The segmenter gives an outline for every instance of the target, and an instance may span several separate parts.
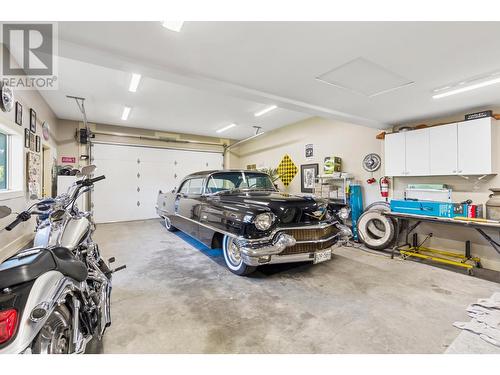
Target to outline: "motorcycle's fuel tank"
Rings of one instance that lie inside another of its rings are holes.
[[[87,235],[90,229],[91,224],[87,218],[84,217],[80,218],[73,218],[69,219],[64,228],[60,241],[60,246],[65,247],[71,250],[75,249],[79,244]]]

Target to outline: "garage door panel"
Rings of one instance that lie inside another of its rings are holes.
[[[129,146],[101,144],[94,144],[93,149],[93,163],[97,166],[96,175],[104,174],[107,178],[95,187],[93,198],[96,223],[139,220],[157,218],[155,208],[158,191],[170,191],[178,186],[179,182],[188,174],[207,169],[220,169],[223,159],[221,153],[212,153]]]

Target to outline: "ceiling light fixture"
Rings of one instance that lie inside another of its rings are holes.
[[[131,107],[129,107],[125,106],[123,110],[122,117],[121,115],[121,120],[126,121],[128,119],[131,109]]]
[[[481,88],[500,83],[500,78],[498,74],[493,74],[486,77],[480,78],[475,79],[467,81],[463,81],[455,85],[449,85],[443,88],[432,91],[435,93],[432,97],[434,99],[438,99],[454,95],[473,90]],[[493,79],[492,76],[496,76]]]
[[[217,130],[216,132],[219,133],[221,133],[230,129],[236,126],[237,125],[233,123],[229,125]]]
[[[133,73],[132,76],[129,87],[129,91],[132,92],[136,92],[142,76],[139,74]]]
[[[259,117],[278,108],[276,105],[272,105],[268,107],[260,111],[259,111],[254,114],[255,117]]]
[[[182,28],[184,21],[163,21],[162,24],[162,26],[172,31],[176,32],[180,32],[180,31]]]

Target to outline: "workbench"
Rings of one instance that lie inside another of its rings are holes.
[[[412,242],[410,242],[410,235],[422,222],[429,223],[444,224],[458,226],[464,228],[475,229],[493,248],[496,252],[500,254],[500,243],[488,235],[484,230],[497,230],[500,234],[500,223],[492,222],[468,221],[449,218],[400,213],[387,211],[382,214],[395,220],[396,224],[395,231],[395,241],[391,253],[391,258],[394,258],[395,252],[399,252],[403,258],[414,257],[425,259],[456,266],[466,269],[469,274],[472,274],[474,267],[481,268],[480,258],[471,256],[471,246],[470,241],[466,241],[464,254],[441,250],[432,249],[418,245],[416,234],[413,234]],[[403,231],[401,230],[404,225],[405,229],[405,243],[400,244],[400,238]],[[415,222],[412,226],[409,221]]]

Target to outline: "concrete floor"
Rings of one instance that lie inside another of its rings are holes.
[[[465,309],[468,304],[480,297],[488,297],[500,289],[498,284],[416,262],[396,260],[350,248],[337,248],[332,261],[318,265],[300,264],[261,267],[261,271],[250,277],[237,277],[224,268],[221,250],[210,250],[183,234],[167,232],[159,220],[99,225],[95,236],[105,257],[116,256],[116,265],[127,264],[127,269],[114,275],[112,303],[113,324],[105,336],[104,353],[443,353],[460,333],[451,323],[468,320]]]

